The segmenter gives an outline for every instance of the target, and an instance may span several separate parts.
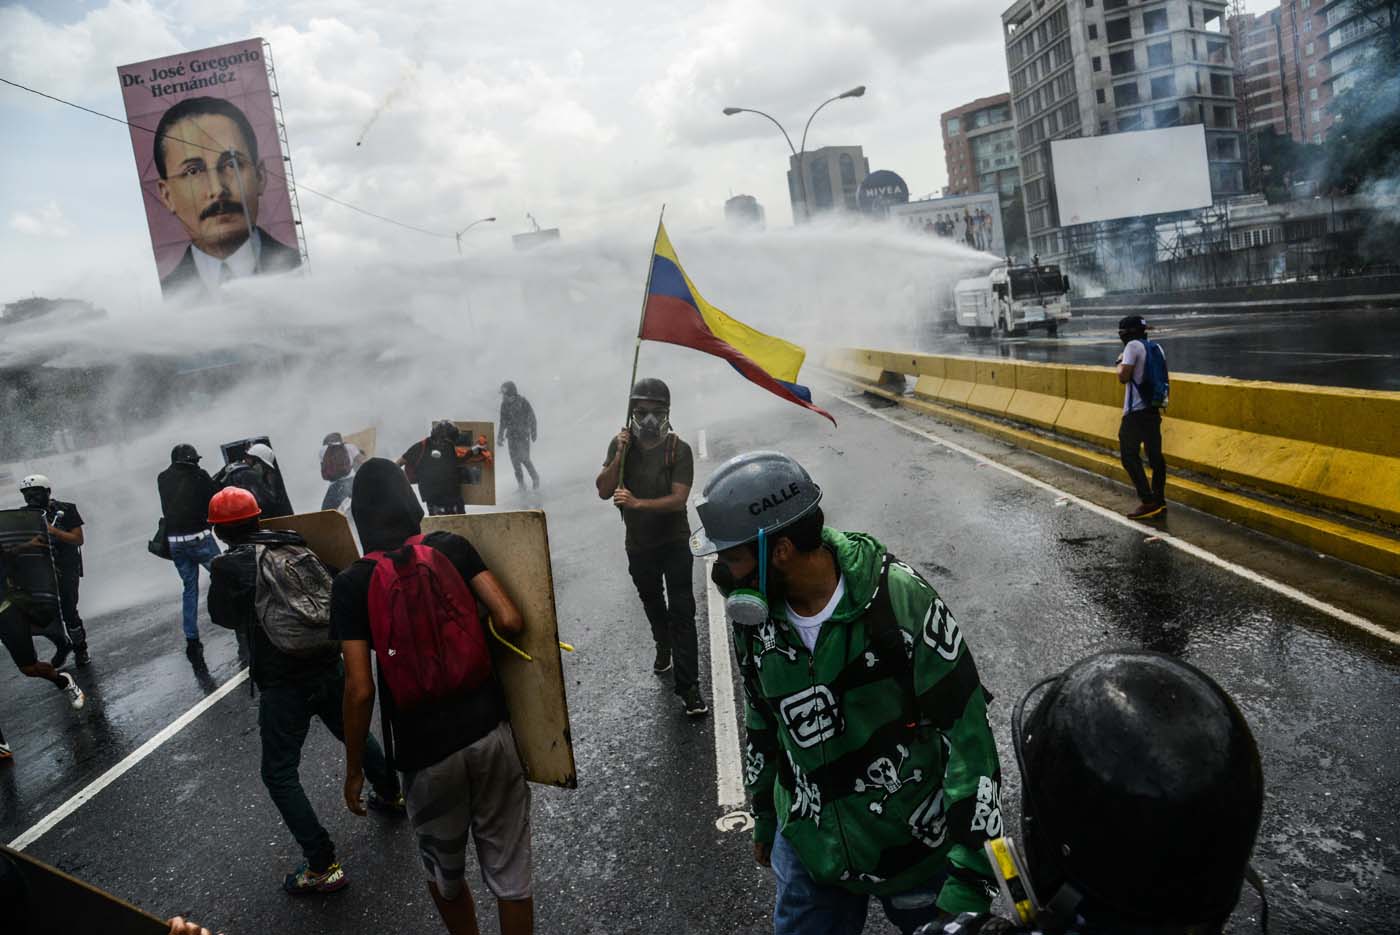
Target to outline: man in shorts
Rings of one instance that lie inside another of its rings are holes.
[[[464,882],[468,836],[473,837],[484,882],[497,899],[501,935],[529,935],[533,930],[532,861],[528,791],[499,682],[492,673],[479,687],[463,689],[401,709],[387,686],[380,700],[386,719],[385,738],[390,760],[401,770],[408,814],[416,832],[432,895],[449,933],[478,933],[474,901]],[[331,597],[331,633],[340,641],[346,669],[344,720],[346,755],[345,800],[350,811],[364,816],[362,797],[366,743],[376,691],[370,656],[373,648],[384,662],[387,648],[375,644],[371,609],[372,597],[382,601],[383,579],[376,581],[382,563],[414,561],[437,577],[443,594],[457,593],[481,603],[499,633],[508,638],[523,631],[523,617],[468,540],[442,531],[421,538],[422,510],[405,474],[387,459],[371,459],[360,468],[353,483],[351,513],[367,558],[355,562],[336,577]]]

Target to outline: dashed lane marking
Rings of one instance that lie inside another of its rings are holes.
[[[186,727],[247,680],[249,674],[246,667],[100,776],[11,842],[8,846],[18,851],[28,847],[179,733]]]
[[[1326,602],[1295,588],[1228,560],[1194,544],[1164,532],[1157,532],[1156,536],[1159,541],[1237,576],[1392,644],[1400,645],[1400,633],[1393,632],[1367,619]],[[947,448],[975,461],[978,467],[989,467],[1050,493],[1114,523],[1140,533],[1147,527],[1103,506],[1068,492],[933,433],[901,421],[875,409],[833,393],[835,399],[851,407]]]

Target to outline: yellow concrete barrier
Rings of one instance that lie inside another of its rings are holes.
[[[1247,381],[1201,375],[1173,374],[1171,402],[1163,425],[1164,451],[1169,463],[1225,482],[1365,518],[1400,526],[1400,393]],[[885,371],[917,376],[915,397],[1006,418],[1116,453],[1124,390],[1111,368],[855,349],[834,354],[832,370],[871,384]]]

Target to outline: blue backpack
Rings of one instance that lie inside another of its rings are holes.
[[[1140,339],[1146,351],[1142,383],[1134,381],[1133,385],[1141,398],[1150,410],[1163,410],[1169,405],[1169,373],[1164,352],[1157,343],[1149,339]]]

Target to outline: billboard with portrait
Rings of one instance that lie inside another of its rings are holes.
[[[972,249],[1002,257],[1006,255],[1005,235],[999,194],[993,191],[961,196],[953,196],[912,202],[890,208],[890,219],[900,226],[925,235],[951,240]]]
[[[118,67],[118,71],[155,258],[164,296],[208,297],[230,279],[288,271],[300,266],[301,258],[262,39],[258,38]]]

